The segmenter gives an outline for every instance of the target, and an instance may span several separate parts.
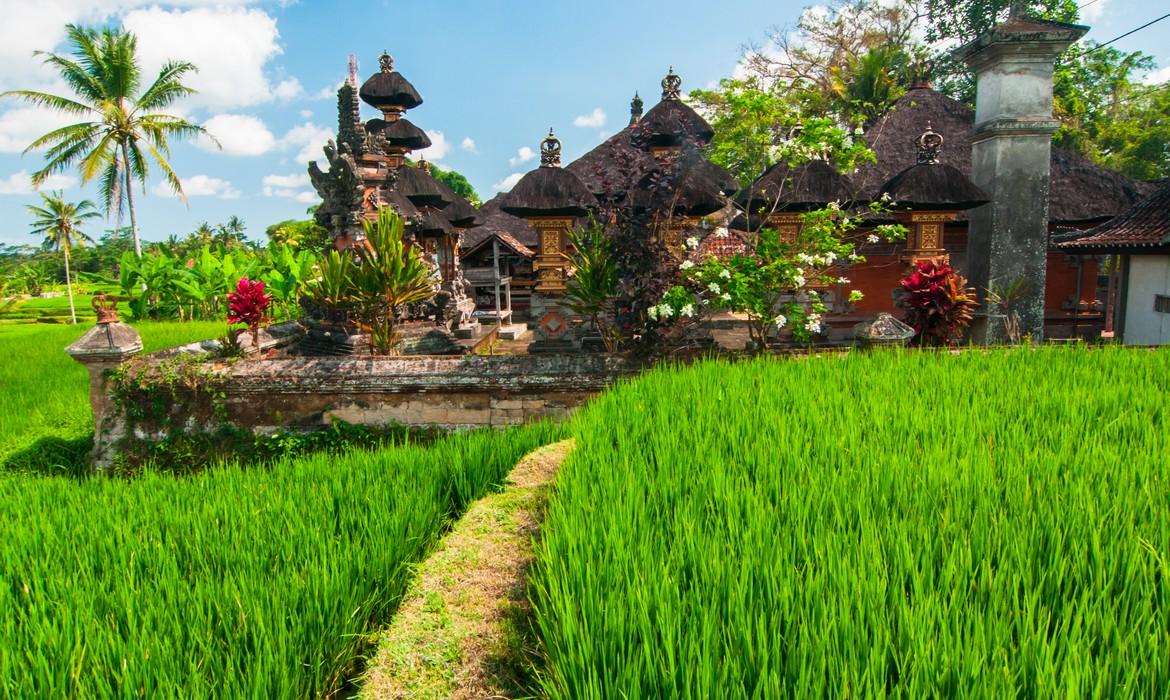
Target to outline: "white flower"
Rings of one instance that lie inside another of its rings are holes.
[[[724,269],[720,272],[719,277],[725,279],[729,279],[731,278],[731,274],[729,270],[725,269]]]
[[[720,285],[715,282],[711,282],[708,286],[708,288],[712,293],[719,294],[721,291]]]
[[[825,264],[833,264],[837,258],[837,254],[831,251],[824,255]]]
[[[720,238],[724,238],[729,235],[729,231],[728,227],[724,226],[720,226],[714,229],[714,233],[715,237]]]
[[[850,280],[847,278],[842,276],[837,278],[837,283],[840,284],[845,285],[850,283]]]
[[[880,201],[887,203],[891,202],[892,198],[889,192],[884,192],[881,196]]]
[[[699,239],[693,236],[686,239],[686,244],[688,248],[694,249],[699,246]]]
[[[850,263],[855,263],[861,260],[861,256],[855,253],[849,253],[848,259]]]
[[[812,300],[819,300],[819,295],[815,290],[811,290],[807,292],[808,299]]]
[[[680,269],[687,270],[692,268],[696,265],[690,260],[686,260],[680,265]]]
[[[647,316],[652,320],[658,320],[658,306],[651,306],[647,311]]]
[[[776,326],[778,330],[783,328],[787,323],[787,318],[783,315],[779,315],[772,320]]]
[[[871,244],[876,244],[880,242],[880,237],[872,233],[866,236],[866,241]]]
[[[669,318],[674,315],[674,309],[668,304],[664,303],[659,306],[659,316],[664,319]]]
[[[694,315],[695,310],[693,304],[688,303],[681,308],[680,312],[681,316],[686,317],[690,317]]]
[[[805,321],[805,330],[811,333],[821,333],[821,318],[819,314],[810,314]]]
[[[731,295],[728,293],[722,293],[720,297],[722,301],[729,302],[731,299]]]
[[[806,283],[806,278],[802,275],[798,274],[793,277],[793,284],[798,288],[802,288]]]
[[[811,265],[815,264],[816,260],[814,257],[805,253],[799,253],[796,257],[798,262],[803,263],[801,264]]]
[[[838,211],[841,209],[840,203],[836,201],[832,201],[834,202],[829,202],[827,207],[829,210]]]

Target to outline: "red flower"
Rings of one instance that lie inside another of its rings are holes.
[[[229,324],[243,323],[253,329],[263,323],[266,317],[266,312],[272,304],[271,297],[264,292],[265,284],[261,281],[252,281],[245,278],[241,278],[234,292],[227,294],[229,309],[227,320]]]

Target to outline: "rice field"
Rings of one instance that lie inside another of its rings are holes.
[[[12,469],[38,469],[71,472],[76,464],[89,450],[89,437],[92,430],[92,415],[89,403],[87,370],[64,353],[64,349],[90,328],[89,324],[67,325],[21,324],[0,326],[0,465]],[[142,337],[146,352],[222,335],[226,325],[218,322],[164,323],[135,323],[135,328]]]
[[[70,479],[22,474],[0,474],[0,523],[6,524],[0,555],[0,697],[144,697],[319,697],[345,690],[356,673],[372,632],[394,611],[410,576],[410,565],[423,557],[450,520],[499,482],[524,453],[557,437],[557,428],[542,423],[513,431],[462,434],[423,447],[404,445],[373,452],[323,453],[261,469],[233,463],[182,478],[149,472],[135,479]]]
[[[1044,348],[953,354],[879,353],[794,361],[706,362],[688,369],[658,369],[609,393],[573,419],[577,449],[563,467],[538,550],[532,588],[545,663],[540,692],[550,698],[1005,697],[1170,698],[1170,351]]]

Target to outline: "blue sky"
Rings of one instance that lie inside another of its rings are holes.
[[[636,0],[595,0],[589,3],[475,1],[255,2],[248,0],[182,0],[173,4],[127,0],[4,0],[6,20],[0,28],[0,90],[23,88],[61,90],[32,54],[35,49],[61,50],[64,23],[120,22],[138,34],[144,62],[155,70],[165,58],[186,58],[202,68],[189,82],[201,92],[177,110],[214,131],[225,146],[221,152],[199,143],[175,144],[172,162],[188,189],[188,205],[161,194],[153,177],[138,205],[142,236],[149,241],[191,231],[200,221],[219,222],[234,214],[245,220],[251,237],[262,240],[265,226],[286,218],[300,218],[315,198],[305,176],[307,158],[322,159],[320,147],[336,127],[335,89],[345,75],[348,54],[358,55],[361,80],[377,69],[377,57],[385,47],[395,56],[397,68],[417,87],[426,102],[408,116],[437,142],[428,158],[466,174],[484,199],[536,164],[532,157],[549,126],[555,127],[570,161],[627,123],[630,96],[638,89],[650,107],[658,100],[660,78],[670,64],[684,77],[684,89],[704,86],[732,73],[745,43],[763,41],[769,28],[794,22],[806,3],[762,0]],[[0,101],[0,243],[33,243],[24,206],[37,200],[25,176],[40,167],[41,155],[19,151],[58,119],[10,100]],[[1084,9],[1095,39],[1105,41],[1164,13],[1163,5],[1145,0],[1096,0]],[[1160,80],[1170,79],[1170,51],[1164,42],[1170,20],[1117,43],[1122,50],[1143,50],[1157,57]],[[71,198],[96,197],[96,191],[67,175],[49,184],[64,187]]]

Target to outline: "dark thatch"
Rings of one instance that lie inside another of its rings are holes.
[[[416,108],[424,101],[412,84],[396,71],[382,71],[375,74],[365,81],[359,91],[359,95],[362,100],[373,107],[380,110],[398,108],[406,110]]]
[[[440,191],[452,202],[442,209],[443,214],[453,225],[463,228],[478,226],[483,222],[483,217],[473,205],[443,182],[435,179],[435,183]]]
[[[400,192],[394,189],[385,187],[380,189],[379,194],[383,204],[392,208],[402,217],[407,219],[417,217],[420,213],[417,207]]]
[[[955,167],[939,163],[922,163],[907,168],[882,186],[879,191],[879,197],[887,195],[894,200],[896,208],[923,211],[960,211],[974,208],[990,202],[990,197]]]
[[[482,224],[465,232],[463,250],[469,251],[475,248],[495,234],[505,234],[529,248],[536,248],[539,244],[539,233],[529,225],[525,219],[503,212],[499,207],[500,195],[484,203],[479,212],[483,218]]]
[[[953,166],[969,177],[971,172],[971,149],[970,132],[974,124],[974,112],[964,104],[926,87],[920,86],[911,90],[896,102],[893,108],[866,131],[864,139],[877,156],[877,164],[863,166],[852,178],[859,195],[868,199],[877,197],[882,184],[917,162],[916,140],[929,124],[946,139],[938,160],[942,163]],[[1142,185],[1124,175],[1103,168],[1074,153],[1054,147],[1051,169],[1050,219],[1055,223],[1079,223],[1100,221],[1116,216],[1135,204],[1140,197]]]
[[[640,180],[651,171],[657,168],[657,164],[649,153],[634,146],[631,141],[631,126],[623,129],[568,165],[565,169],[578,177],[597,197],[620,203],[621,198]]]
[[[830,164],[820,159],[797,167],[791,167],[783,163],[774,164],[750,186],[739,192],[734,201],[743,209],[754,212],[762,211],[807,211],[821,208],[831,202],[840,202],[843,206],[855,200],[855,190],[849,178],[841,174]]]
[[[563,168],[542,166],[526,174],[511,190],[500,198],[499,205],[503,211],[516,216],[582,216],[598,205],[597,199],[577,176]]]
[[[405,118],[399,118],[398,120],[390,122],[380,119],[369,120],[366,125],[367,132],[372,135],[377,134],[385,138],[391,145],[413,150],[428,148],[432,142],[425,132]]]
[[[450,190],[434,179],[432,175],[418,168],[404,164],[395,170],[396,178],[394,188],[405,196],[417,206],[431,206],[438,209],[442,209],[454,201],[448,193]]]
[[[1170,182],[1169,180],[1129,210],[1108,222],[1081,233],[1071,240],[1066,240],[1056,244],[1060,249],[1093,254],[1106,252],[1110,249],[1134,253],[1147,252],[1161,252],[1170,250]]]
[[[729,203],[728,197],[738,189],[738,183],[728,171],[700,157],[679,159],[668,166],[659,168],[649,173],[640,180],[631,195],[631,206],[644,209],[672,209],[672,213],[687,216],[705,216],[724,209]]]
[[[412,228],[415,234],[419,236],[440,236],[453,234],[455,230],[446,217],[439,212],[432,210],[428,210],[423,213],[416,219]]]
[[[648,112],[633,127],[646,135],[650,146],[673,146],[692,139],[702,146],[714,137],[714,129],[694,109],[677,99],[663,99]]]

